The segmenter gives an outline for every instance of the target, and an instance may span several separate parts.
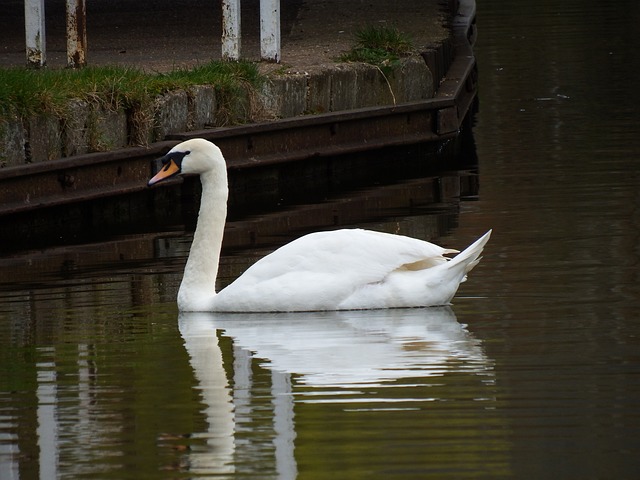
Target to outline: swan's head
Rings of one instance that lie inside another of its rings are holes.
[[[200,175],[211,172],[218,172],[222,175],[226,175],[226,164],[223,156],[219,148],[213,143],[203,139],[198,138],[185,141],[175,146],[163,157],[159,159],[162,163],[162,167],[160,171],[148,181],[148,186],[150,186],[180,174],[198,174]]]

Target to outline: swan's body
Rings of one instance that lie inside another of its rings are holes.
[[[218,147],[204,139],[192,139],[177,145],[162,159],[164,168],[149,181],[149,186],[180,173],[200,174],[203,189],[198,223],[178,294],[178,306],[181,311],[215,311],[238,312],[339,310],[447,305],[468,273],[478,263],[480,254],[490,235],[490,231],[450,261],[442,255],[457,252],[415,238],[357,229],[349,229],[309,234],[290,243],[258,261],[233,283],[216,294],[215,285],[225,222],[228,192],[226,164]]]

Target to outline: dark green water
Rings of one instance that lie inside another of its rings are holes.
[[[128,236],[104,243],[43,249],[0,259],[0,479],[106,478],[120,479],[191,478],[492,478],[633,479],[640,468],[640,287],[640,123],[637,118],[640,53],[634,48],[640,8],[637,2],[506,2],[478,1],[480,108],[474,134],[479,166],[479,191],[472,189],[467,172],[450,172],[437,182],[441,196],[431,203],[434,179],[417,180],[389,188],[359,190],[326,207],[339,216],[366,227],[430,238],[445,246],[462,247],[490,227],[495,231],[483,260],[462,287],[451,308],[293,315],[179,316],[173,303],[190,238],[175,233]],[[223,284],[265,252],[266,248],[229,250],[222,267]],[[285,241],[292,233],[271,236],[271,244]]]

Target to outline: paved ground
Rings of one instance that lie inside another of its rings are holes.
[[[88,63],[94,65],[114,64],[133,65],[150,70],[165,71],[177,66],[186,67],[220,58],[221,14],[219,0],[87,0]],[[353,34],[361,25],[391,25],[408,34],[418,48],[438,42],[448,35],[444,19],[443,0],[281,0],[282,36],[282,64],[299,69],[331,62],[353,44]],[[0,47],[0,66],[21,66],[26,63],[24,48],[24,0],[1,0],[0,15],[3,24]],[[46,18],[47,64],[51,67],[63,67],[66,63],[64,0],[46,0]],[[259,0],[242,0],[242,57],[256,60],[259,56]]]

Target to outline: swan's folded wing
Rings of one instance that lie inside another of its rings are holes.
[[[234,310],[242,308],[257,309],[285,310],[302,309],[307,310],[331,308],[361,286],[382,281],[389,273],[399,269],[427,268],[447,261],[443,255],[456,252],[414,238],[364,230],[355,229],[313,233],[297,239],[258,261],[232,284],[220,292],[218,300],[221,307]]]

